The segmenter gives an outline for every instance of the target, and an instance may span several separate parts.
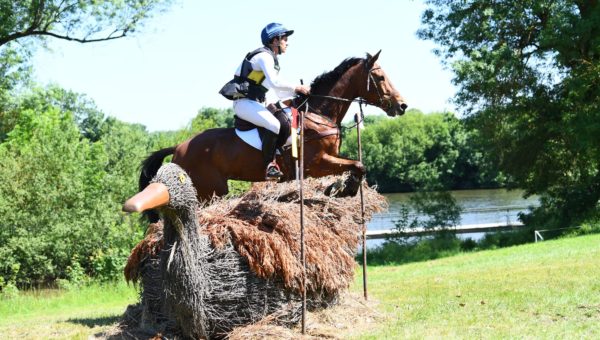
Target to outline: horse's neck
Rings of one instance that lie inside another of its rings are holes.
[[[323,96],[337,98],[342,98],[342,100],[329,98],[322,98],[316,101],[315,107],[319,113],[334,121],[338,126],[342,126],[342,121],[346,115],[350,106],[352,100],[358,98],[358,92],[355,86],[352,86],[352,81],[354,77],[352,73],[347,73],[342,76],[330,90],[317,94]],[[349,69],[353,70],[354,68]]]
[[[333,121],[339,126],[340,126],[350,106],[352,100],[356,99],[357,96],[350,87],[335,86],[327,93],[321,95],[336,98],[340,98],[342,99],[322,98],[318,100],[314,108],[321,114]]]

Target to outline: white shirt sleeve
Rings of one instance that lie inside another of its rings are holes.
[[[296,85],[286,81],[280,77],[275,67],[273,58],[267,52],[262,52],[253,57],[251,61],[253,68],[261,70],[265,74],[265,79],[262,84],[266,89],[274,90],[279,98],[285,98],[293,96],[295,91]]]

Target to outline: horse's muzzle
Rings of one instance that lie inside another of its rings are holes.
[[[392,117],[403,115],[408,107],[406,103],[402,102],[397,102],[393,104],[388,112],[388,115]]]

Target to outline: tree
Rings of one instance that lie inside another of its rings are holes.
[[[151,150],[151,136],[142,125],[125,123],[113,118],[108,118],[102,125],[102,130],[100,142],[103,146],[108,157],[108,161],[105,165],[104,170],[108,184],[106,188],[110,189],[105,193],[110,196],[111,201],[121,203],[136,193],[138,188],[139,170],[142,161]]]
[[[7,134],[15,125],[18,113],[16,109],[17,100],[15,100],[15,89],[28,83],[30,74],[30,68],[25,61],[28,57],[27,51],[22,48],[6,48],[0,49],[0,143],[6,138]]]
[[[377,184],[381,192],[393,192],[422,190],[427,191],[487,187],[497,187],[501,178],[497,171],[489,168],[490,162],[473,140],[473,134],[465,128],[463,123],[450,113],[436,113],[424,114],[417,110],[411,109],[401,119],[378,118],[364,121],[366,129],[362,132],[363,162],[367,169],[367,179],[370,184]],[[357,159],[357,132],[353,130],[346,133],[341,152],[351,158]]]
[[[0,0],[0,47],[12,41],[27,37],[51,37],[83,43],[111,40],[124,37],[133,32],[155,11],[164,10],[171,0],[113,0],[91,1],[69,0],[25,0],[21,1],[5,0]]]
[[[17,120],[18,112],[14,98],[19,96],[19,89],[30,85],[28,81],[31,67],[29,61],[35,41],[43,41],[49,37],[85,43],[111,40],[125,37],[136,31],[153,13],[165,10],[172,0],[112,0],[90,1],[68,0],[26,0],[20,1],[0,0],[0,142],[5,139]],[[96,122],[91,117],[85,129],[92,128]],[[98,132],[89,130],[90,135]]]
[[[0,272],[7,282],[12,280],[21,285],[41,282],[46,279],[65,277],[67,267],[80,260],[87,260],[105,241],[109,227],[114,219],[114,213],[119,207],[103,197],[106,183],[103,168],[107,160],[106,154],[100,145],[93,145],[82,139],[70,113],[61,113],[53,107],[44,112],[26,111],[22,112],[14,129],[10,132],[7,140],[0,145],[0,213],[2,217],[0,224],[0,255],[4,259]]]
[[[538,224],[561,226],[579,223],[598,214],[600,193],[600,144],[597,139],[600,133],[600,7],[597,0],[453,1],[429,0],[427,9],[422,16],[423,27],[418,33],[421,38],[432,40],[440,47],[435,51],[455,73],[454,82],[458,88],[455,101],[478,130],[487,149],[496,156],[498,167],[529,193],[542,195],[542,206],[529,222]]]
[[[192,119],[191,124],[191,130],[197,133],[210,128],[225,127],[234,127],[234,114],[233,109],[229,108],[225,109],[219,109],[207,107],[204,107],[199,110],[197,115]]]
[[[97,109],[95,103],[82,95],[51,86],[46,89],[34,88],[30,94],[23,95],[15,106],[15,121],[12,128],[0,145],[0,213],[3,217],[0,223],[0,257],[4,259],[0,265],[0,291],[2,282],[24,286],[56,279],[78,280],[86,274],[99,279],[108,279],[121,276],[124,261],[144,228],[136,219],[119,213],[122,202],[135,193],[139,174],[138,166],[150,149],[150,136],[142,125],[124,123],[112,118],[104,119],[104,114]]]
[[[82,94],[63,89],[55,85],[50,85],[45,88],[35,87],[31,87],[31,92],[21,96],[16,111],[22,111],[31,110],[39,112],[44,112],[53,107],[62,112],[70,112],[78,126],[83,137],[92,142],[96,142],[101,138],[102,130],[102,126],[105,121],[104,115],[97,107],[94,101]]]

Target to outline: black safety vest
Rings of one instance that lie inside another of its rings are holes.
[[[247,54],[242,63],[240,74],[223,86],[220,93],[228,99],[233,100],[243,98],[264,102],[268,89],[261,85],[265,77],[262,71],[257,71],[253,70],[250,61],[257,53],[267,52],[273,57],[276,71],[280,69],[277,56],[273,51],[268,48],[263,46]]]

